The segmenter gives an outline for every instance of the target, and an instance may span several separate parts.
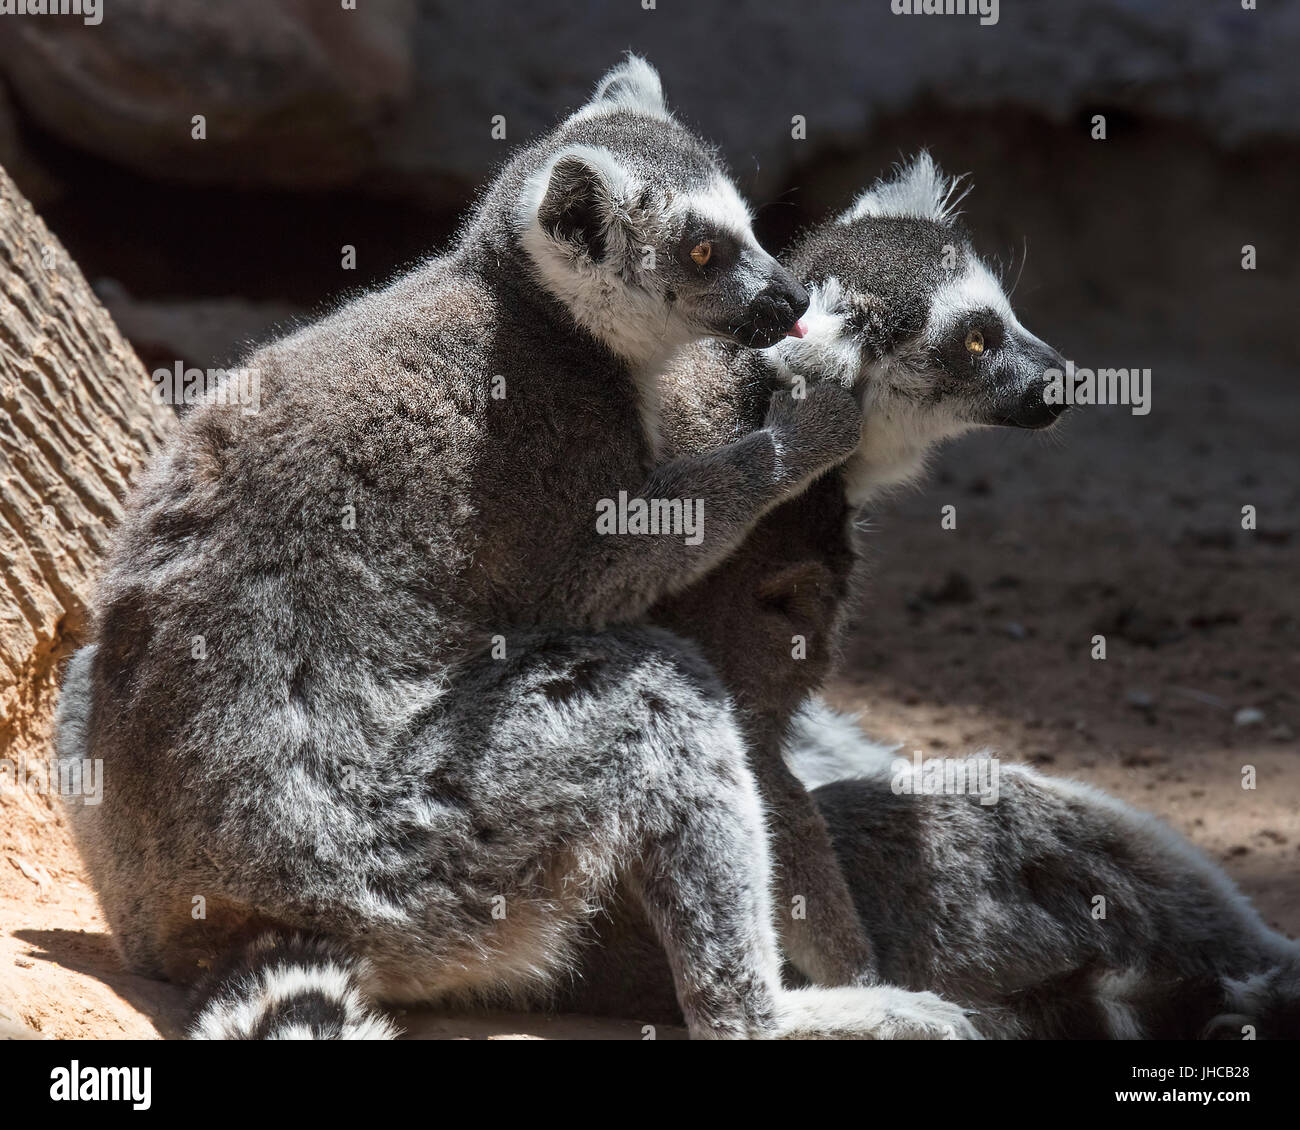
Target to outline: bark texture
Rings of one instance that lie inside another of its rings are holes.
[[[0,756],[27,732],[43,728],[49,695],[40,692],[57,658],[77,643],[84,628],[92,582],[131,479],[162,441],[173,419],[169,407],[153,404],[149,376],[57,239],[51,234],[5,172],[0,170],[0,687]]]

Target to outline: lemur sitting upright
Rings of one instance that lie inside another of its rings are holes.
[[[895,793],[896,760],[846,718],[811,698],[829,671],[860,566],[849,524],[855,511],[890,486],[916,477],[935,442],[982,423],[1038,427],[1054,417],[1040,396],[1039,370],[1056,356],[1021,329],[993,276],[979,262],[952,214],[958,186],[922,154],[891,179],[872,185],[846,214],[806,235],[787,260],[813,290],[808,337],[780,348],[788,368],[815,379],[851,379],[867,407],[863,443],[848,463],[769,515],[721,568],[652,612],[655,620],[695,639],[737,700],[774,833],[786,953],[802,974],[866,944],[877,976],[893,985],[934,992],[965,1007],[984,1036],[1048,1038],[1242,1036],[1244,1026],[1262,1036],[1300,1036],[1300,945],[1268,929],[1223,873],[1164,825],[1086,786],[1004,766],[997,804],[983,807],[979,797]],[[662,957],[634,907],[616,902],[581,970],[557,1001],[561,1007],[659,1020],[676,1018]],[[769,388],[785,377],[771,356],[710,345],[690,351],[664,399],[665,436],[687,451],[726,439],[742,416],[721,404],[730,389],[756,419]],[[857,937],[838,920],[845,881],[862,928]],[[1104,920],[1092,915],[1098,893],[1111,909]]]
[[[781,987],[762,811],[727,693],[693,648],[664,631],[632,624],[653,602],[717,563],[765,511],[856,447],[862,423],[854,397],[831,384],[775,402],[769,415],[722,448],[661,461],[654,432],[658,374],[677,348],[704,335],[768,347],[796,328],[807,294],[755,241],[745,207],[712,152],[668,113],[656,72],[633,57],[602,80],[592,101],[504,165],[446,255],[252,356],[246,365],[262,374],[260,413],[212,404],[193,412],[139,488],[102,581],[93,644],[76,655],[65,677],[58,738],[62,758],[103,758],[107,785],[100,806],[74,808],[74,824],[115,937],[133,970],[187,979],[270,927],[282,932],[250,950],[246,973],[217,983],[195,1029],[202,1035],[363,1034],[382,1030],[365,1001],[421,1002],[530,993],[562,967],[603,891],[619,876],[633,885],[669,956],[681,1006],[693,1035],[709,1037],[973,1033],[959,1010],[933,997],[854,990],[789,992]],[[596,523],[602,501],[623,496],[704,502],[705,535],[604,536]],[[307,961],[321,976],[284,976]]]

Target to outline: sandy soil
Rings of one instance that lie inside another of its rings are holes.
[[[1000,431],[966,439],[946,453],[929,488],[886,509],[865,539],[876,562],[872,598],[863,610],[830,697],[838,705],[864,710],[868,732],[930,755],[986,747],[1052,772],[1086,779],[1165,819],[1225,866],[1275,927],[1300,934],[1300,704],[1296,690],[1300,664],[1300,546],[1295,423],[1300,405],[1291,368],[1251,366],[1249,398],[1231,395],[1245,368],[1240,356],[1160,357],[1136,345],[1108,347],[1105,364],[1139,363],[1153,368],[1154,410],[1141,418],[1122,408],[1077,408],[1057,433],[1039,437]],[[957,530],[940,529],[939,506],[957,506]],[[1241,507],[1256,506],[1258,530],[1241,529]],[[1106,636],[1107,658],[1091,659],[1093,635]],[[1254,766],[1257,788],[1242,789],[1245,766]]]
[[[1000,431],[969,438],[945,452],[926,488],[884,505],[863,534],[876,577],[828,696],[838,705],[864,711],[870,733],[931,754],[989,747],[1052,772],[1079,776],[1163,817],[1224,865],[1275,926],[1300,933],[1300,704],[1300,613],[1294,423],[1300,398],[1288,369],[1255,369],[1248,398],[1231,395],[1243,362],[1233,355],[1151,356],[1149,346],[1126,352],[1122,326],[1099,364],[1142,364],[1154,368],[1154,412],[1137,418],[1125,408],[1079,409],[1050,437]],[[176,989],[121,972],[65,827],[43,797],[0,788],[0,1027],[60,1038],[175,1036],[184,1008]],[[419,1014],[402,1019],[421,1038],[643,1037],[640,1024],[500,1014],[472,1017]],[[1241,506],[1257,506],[1259,530],[1241,530]],[[957,529],[940,529],[940,506],[957,505]],[[1093,635],[1106,636],[1107,659],[1090,658]],[[1256,768],[1257,789],[1240,787],[1246,765]]]

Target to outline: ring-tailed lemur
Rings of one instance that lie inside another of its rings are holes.
[[[946,795],[908,787],[913,765],[865,737],[853,720],[814,700],[801,711],[787,752],[795,773],[808,782],[869,935],[882,977],[899,986],[934,991],[969,1008],[982,1034],[989,1038],[1182,1039],[1300,1038],[1300,944],[1267,927],[1254,908],[1223,872],[1168,826],[1088,785],[1040,773],[1024,765],[1000,766],[997,803],[984,807],[976,795]]]
[[[852,721],[809,698],[829,671],[859,563],[847,522],[878,490],[915,475],[933,441],[979,423],[1046,423],[1033,373],[1050,356],[1030,339],[1025,346],[998,287],[951,220],[955,185],[923,155],[891,180],[875,185],[844,216],[813,231],[787,260],[813,287],[808,338],[783,348],[791,367],[814,374],[854,373],[868,408],[863,444],[851,462],[768,516],[719,570],[653,612],[656,620],[694,638],[737,699],[756,771],[770,808],[783,911],[802,893],[806,918],[790,918],[782,933],[795,965],[807,975],[811,946],[849,955],[859,943],[837,918],[845,879],[878,975],[892,984],[939,994],[968,1008],[986,1037],[1240,1036],[1248,1023],[1261,1035],[1300,1035],[1300,946],[1267,928],[1225,875],[1161,823],[1087,787],[1014,766],[1003,771],[998,804],[983,807],[977,797],[894,793],[894,752],[870,743]],[[675,1015],[661,955],[631,906],[617,905],[561,1006],[661,1020]],[[725,438],[733,422],[701,378],[711,363],[716,394],[749,397],[751,417],[761,412],[771,358],[713,347],[692,351],[690,369],[665,398],[666,433],[689,449]],[[983,350],[961,357],[972,331],[981,334]],[[1107,918],[1092,917],[1097,893],[1108,898]],[[827,832],[840,868],[826,860]]]
[[[365,1001],[426,1002],[532,993],[568,963],[584,924],[616,877],[628,879],[665,945],[691,1034],[709,1037],[974,1033],[960,1010],[928,995],[782,988],[761,805],[726,691],[693,647],[661,629],[625,623],[720,559],[764,511],[856,447],[862,422],[853,396],[830,385],[775,403],[769,423],[716,450],[660,462],[653,432],[657,372],[684,341],[709,335],[767,347],[796,326],[807,297],[792,275],[756,245],[745,208],[712,153],[668,113],[655,71],[634,57],[603,79],[592,101],[510,162],[484,194],[449,254],[251,357],[262,381],[258,414],[209,403],[190,415],[139,488],[107,568],[96,610],[95,641],[69,664],[60,707],[60,756],[104,759],[103,803],[74,808],[74,825],[117,942],[133,970],[186,980],[273,928],[212,988],[195,1030],[210,1035],[377,1033]],[[603,537],[596,522],[601,501],[704,499],[706,536]]]
[[[781,757],[790,718],[827,675],[856,560],[849,533],[853,513],[870,495],[918,475],[926,456],[940,440],[987,423],[1041,428],[1054,422],[1060,410],[1044,402],[1045,370],[1062,362],[1057,353],[1021,326],[995,277],[977,256],[954,214],[959,186],[923,155],[893,179],[875,184],[837,221],[820,225],[804,236],[785,259],[813,292],[805,336],[765,353],[706,342],[684,352],[664,380],[663,435],[674,453],[706,450],[763,419],[772,392],[796,378],[851,388],[864,404],[863,440],[849,460],[761,520],[744,544],[704,580],[652,609],[651,621],[697,642],[733,696],[745,727],[746,744],[766,802],[776,858],[778,919],[786,954],[804,976],[818,983],[871,983],[880,977],[817,808]]]

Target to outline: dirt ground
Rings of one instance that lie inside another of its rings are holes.
[[[837,705],[864,710],[867,731],[929,755],[987,747],[1050,772],[1085,779],[1163,818],[1225,867],[1273,925],[1294,936],[1300,932],[1300,716],[1296,687],[1300,668],[1300,546],[1296,424],[1300,402],[1292,367],[1250,365],[1249,397],[1232,395],[1247,374],[1240,355],[1161,356],[1116,332],[1103,363],[1152,366],[1153,411],[1136,417],[1126,407],[1078,408],[1046,437],[996,431],[963,440],[946,453],[929,488],[885,510],[866,539],[876,562],[874,584],[830,696]],[[957,530],[940,529],[939,506],[957,506]],[[1241,509],[1255,506],[1259,528],[1243,531]],[[1106,659],[1091,658],[1093,636],[1106,637]],[[1254,766],[1255,789],[1242,788],[1246,766]]]
[[[1003,430],[969,437],[945,451],[924,489],[891,499],[863,526],[875,577],[828,695],[837,705],[862,711],[869,733],[933,755],[990,747],[1005,757],[1089,781],[1163,817],[1224,866],[1277,928],[1300,934],[1300,615],[1295,422],[1300,399],[1290,366],[1251,363],[1228,350],[1153,353],[1134,328],[1116,326],[1096,364],[1139,364],[1153,368],[1153,412],[1139,417],[1122,407],[1078,409],[1047,437]],[[176,1036],[184,1012],[174,988],[122,972],[65,827],[44,797],[0,787],[0,1022],[56,1038]],[[478,1017],[404,1016],[410,1034],[424,1038],[643,1037],[640,1024],[499,1014]],[[957,506],[957,529],[941,529],[940,507]],[[1241,529],[1241,507],[1257,507],[1258,530]],[[1106,636],[1106,659],[1092,659],[1092,637]],[[1254,766],[1257,788],[1242,789],[1244,766]],[[1249,364],[1249,396],[1234,396]]]

